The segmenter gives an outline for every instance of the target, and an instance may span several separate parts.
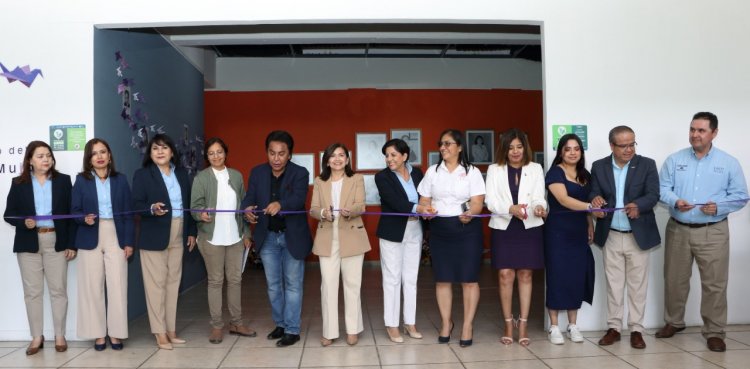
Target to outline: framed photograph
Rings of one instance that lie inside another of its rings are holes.
[[[440,152],[436,151],[431,151],[429,152],[428,153],[428,166],[431,166],[437,164],[439,160],[440,156]]]
[[[421,154],[421,129],[391,129],[391,139],[399,138],[405,141],[408,145],[410,149],[408,163],[414,166],[421,166],[422,161]]]
[[[533,153],[533,161],[543,166],[543,168],[545,164],[544,161],[544,151],[538,151]]]
[[[363,175],[364,179],[365,189],[365,205],[380,205],[380,198],[378,189],[376,185],[375,179],[373,174],[367,174]]]
[[[320,166],[318,174],[320,174],[320,173],[326,165],[323,161],[324,151],[320,151],[319,154],[319,158],[318,162]],[[354,151],[350,149],[349,152],[350,161],[350,165],[354,168]]]
[[[308,180],[309,185],[313,185],[314,177],[315,179],[314,162],[314,154],[310,153],[296,153],[292,155],[291,161],[307,169],[309,173],[309,182]]]
[[[472,164],[492,164],[494,161],[494,130],[466,130],[466,146],[469,150],[468,153],[469,159]]]
[[[359,153],[356,159],[356,170],[379,170],[385,168],[385,159],[381,151],[382,147],[385,143],[387,139],[387,133],[356,133],[356,146],[355,150]]]

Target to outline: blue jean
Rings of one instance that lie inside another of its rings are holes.
[[[290,253],[287,247],[284,233],[269,232],[261,248],[260,253],[267,281],[269,298],[272,309],[272,317],[276,326],[284,328],[286,334],[300,334],[300,326],[304,276],[304,260],[297,260]]]

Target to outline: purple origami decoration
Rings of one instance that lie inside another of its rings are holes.
[[[11,71],[6,68],[1,62],[0,67],[2,70],[1,76],[5,77],[8,81],[10,83],[17,81],[23,84],[28,87],[32,86],[31,85],[38,75],[43,77],[42,71],[39,69],[31,69],[28,65],[21,67],[17,67]]]

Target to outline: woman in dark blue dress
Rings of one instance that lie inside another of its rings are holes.
[[[545,182],[548,189],[549,214],[545,226],[545,258],[547,290],[546,295],[546,304],[550,317],[549,339],[554,344],[564,344],[564,338],[558,326],[558,310],[567,310],[569,324],[567,331],[572,342],[583,342],[583,337],[576,325],[577,313],[583,302],[592,303],[594,283],[594,262],[592,252],[589,245],[593,238],[593,224],[590,213],[584,211],[591,209],[591,205],[586,200],[590,191],[590,174],[585,168],[585,160],[582,143],[579,137],[574,134],[567,134],[562,137],[558,144],[556,156],[546,176]]]

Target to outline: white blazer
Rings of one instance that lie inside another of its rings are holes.
[[[490,228],[506,230],[513,216],[509,214],[509,208],[514,205],[508,181],[507,165],[500,166],[494,163],[488,167],[486,179],[486,196],[485,201],[488,209],[494,214],[504,214],[492,216],[489,224]],[[519,184],[518,199],[518,204],[528,204],[527,219],[523,221],[526,229],[540,226],[544,223],[543,219],[534,215],[533,209],[537,206],[541,206],[547,209],[547,203],[545,197],[545,179],[542,167],[537,163],[531,162],[523,167]]]

